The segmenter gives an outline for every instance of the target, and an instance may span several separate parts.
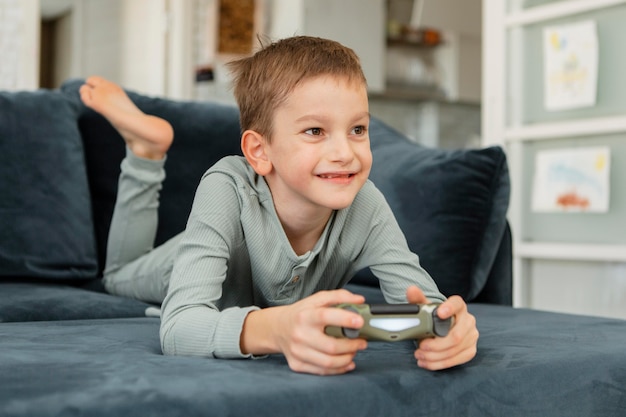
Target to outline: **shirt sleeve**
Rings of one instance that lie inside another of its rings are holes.
[[[364,263],[380,281],[381,289],[387,302],[394,303],[406,303],[406,291],[409,286],[414,285],[420,288],[430,301],[443,301],[447,298],[440,292],[435,282],[425,269],[420,264],[418,255],[411,251],[404,235],[392,211],[382,193],[372,185],[364,188],[362,197],[365,201],[364,207],[371,213],[370,228],[360,257]]]
[[[243,236],[238,214],[241,210],[240,202],[235,181],[227,175],[220,173],[211,173],[204,176],[198,187],[186,229],[180,244],[172,272],[167,296],[163,302],[161,330],[161,343],[164,354],[228,358],[238,358],[252,356],[242,354],[240,347],[240,338],[245,318],[249,312],[258,309],[254,306],[244,307],[230,307],[220,311],[219,302],[222,297],[222,285],[227,276],[229,260],[235,245],[241,244]]]

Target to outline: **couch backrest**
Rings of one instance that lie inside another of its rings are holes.
[[[197,185],[203,173],[212,165],[225,155],[240,154],[240,132],[237,108],[232,106],[203,102],[183,102],[145,96],[129,91],[129,96],[142,111],[164,118],[172,124],[175,137],[166,162],[166,179],[163,186],[159,211],[159,225],[156,240],[157,245],[184,230]],[[62,92],[77,101],[80,106],[78,124],[83,140],[94,217],[100,271],[104,264],[107,237],[116,197],[120,165],[125,153],[124,141],[114,128],[100,115],[80,103],[78,92],[83,80],[69,80],[62,85]]]
[[[509,198],[509,179],[505,153],[498,147],[454,151],[427,148],[411,142],[404,136],[375,118],[370,125],[370,137],[374,162],[370,178],[386,197],[412,249],[446,295],[459,294],[469,301],[482,297],[484,302],[500,302],[507,299],[506,288],[510,288],[511,276],[489,276],[495,265],[510,266],[510,246],[500,253],[507,229],[506,214]],[[186,102],[150,97],[129,91],[129,96],[144,112],[165,118],[173,125],[175,137],[166,165],[167,177],[161,194],[160,221],[157,237],[157,244],[184,230],[197,184],[203,172],[224,155],[240,154],[240,130],[237,109],[233,106],[204,102]],[[104,118],[81,104],[77,93],[82,80],[70,80],[63,85],[62,92],[76,102],[79,107],[78,125],[82,136],[92,202],[100,269],[103,265],[107,236],[116,194],[120,163],[125,149],[123,140]],[[378,285],[369,271],[361,271],[353,281],[363,284]],[[493,287],[487,298],[480,294],[487,287]]]
[[[93,280],[97,273],[96,250],[81,137],[76,122],[79,110],[76,103],[56,91],[40,90],[40,91],[0,92],[0,280],[20,279],[71,280]]]

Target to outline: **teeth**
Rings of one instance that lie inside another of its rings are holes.
[[[319,176],[322,178],[330,179],[333,178],[349,178],[352,174],[339,175],[323,174]]]

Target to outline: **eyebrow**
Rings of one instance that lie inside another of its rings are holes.
[[[303,116],[296,119],[295,122],[302,122],[311,121],[326,122],[329,118],[325,116],[312,114],[308,114]],[[371,114],[368,112],[362,112],[353,118],[354,121],[359,120],[364,118],[371,119]]]

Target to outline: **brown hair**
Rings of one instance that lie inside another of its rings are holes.
[[[251,56],[228,63],[233,75],[234,94],[240,110],[240,120],[242,131],[250,129],[256,131],[265,136],[267,140],[271,140],[273,129],[272,122],[275,109],[281,105],[300,82],[321,75],[329,75],[344,78],[350,82],[367,83],[358,57],[353,50],[331,40],[306,36],[296,36],[270,43]]]

